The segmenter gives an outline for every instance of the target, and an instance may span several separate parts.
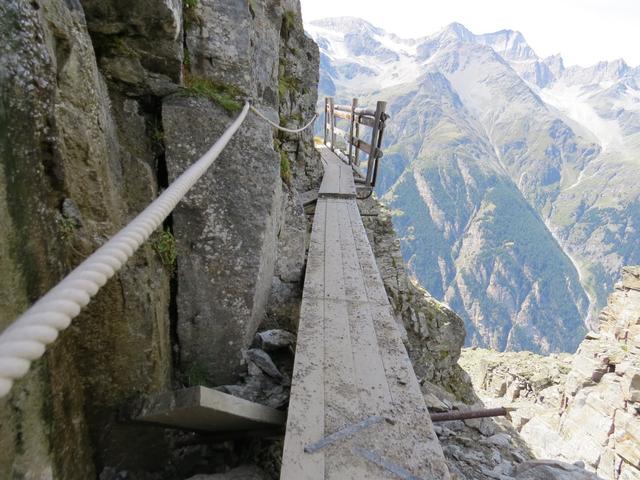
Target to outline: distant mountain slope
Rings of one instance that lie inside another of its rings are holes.
[[[459,24],[452,24],[434,35],[418,39],[402,39],[358,19],[346,17],[320,20],[306,26],[321,48],[321,95],[336,95],[341,102],[358,96],[363,104],[387,99],[392,117],[388,130],[378,193],[395,211],[394,224],[403,238],[403,252],[415,275],[433,295],[449,302],[467,320],[468,343],[502,349],[529,349],[541,352],[575,349],[595,311],[602,306],[621,265],[640,262],[640,184],[637,171],[640,166],[640,72],[619,61],[603,62],[590,68],[564,67],[561,57],[539,58],[520,33],[508,30],[477,36]]]

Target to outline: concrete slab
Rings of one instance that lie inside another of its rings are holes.
[[[164,393],[148,397],[135,408],[131,415],[132,420],[184,429],[211,432],[228,432],[244,430],[256,430],[283,426],[286,419],[285,412],[239,398],[207,387],[198,386]]]

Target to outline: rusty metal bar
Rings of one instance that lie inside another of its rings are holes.
[[[430,416],[432,422],[439,422],[457,420],[462,420],[478,418],[482,418],[502,416],[507,416],[510,412],[515,410],[514,408],[502,407],[503,408],[498,408],[474,410],[460,410],[441,413],[431,413]]]

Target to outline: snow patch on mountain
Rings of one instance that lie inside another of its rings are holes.
[[[357,72],[332,79],[338,90],[353,90],[366,81],[369,88],[381,89],[415,80],[422,73],[417,67],[415,59],[418,41],[414,39],[406,40],[377,28],[363,21],[346,17],[314,21],[306,26],[307,33],[319,44],[321,51],[333,61],[333,66],[339,73],[344,63],[361,65],[361,72],[373,70],[376,74],[363,79],[361,73]],[[360,44],[369,46],[370,51],[363,51]]]
[[[561,81],[553,83],[550,87],[538,90],[538,94],[544,102],[555,107],[593,134],[604,151],[622,149],[624,144],[620,126],[616,120],[606,120],[599,116],[589,102],[590,93],[584,91],[584,87],[577,85],[568,85]]]

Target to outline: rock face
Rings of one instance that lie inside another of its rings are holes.
[[[584,462],[587,468],[603,479],[631,479],[640,477],[640,399],[638,393],[640,361],[640,267],[624,267],[621,279],[599,318],[600,328],[599,333],[589,333],[574,356],[539,357],[528,353],[501,354],[482,350],[464,350],[460,364],[470,374],[475,388],[488,404],[514,405],[517,409],[512,416],[513,423],[536,456]]]
[[[373,198],[359,201],[359,207],[368,236],[391,304],[395,312],[398,324],[405,333],[403,338],[416,373],[420,380],[437,384],[454,393],[462,399],[471,400],[473,396],[467,376],[460,368],[457,363],[465,337],[464,321],[446,305],[434,298],[413,279],[408,276],[400,249],[400,243],[395,233],[391,219],[390,211]]]
[[[234,116],[234,103],[250,96],[256,106],[276,121],[293,126],[310,117],[315,109],[318,53],[313,41],[304,36],[297,0],[212,1],[148,0],[128,4],[115,0],[7,0],[0,5],[0,263],[0,330],[154,199],[160,190],[217,139]],[[183,205],[104,288],[5,400],[0,400],[0,478],[186,478],[197,473],[216,473],[175,447],[175,435],[116,421],[119,409],[138,396],[181,386],[189,381],[215,382],[236,377],[246,348],[269,311],[286,312],[274,321],[294,323],[296,294],[299,300],[307,224],[297,192],[317,184],[319,167],[310,136],[273,137],[272,129],[251,113],[241,131]],[[230,461],[214,453],[216,468],[238,466],[237,452],[228,446]],[[274,278],[288,288],[273,292]]]
[[[232,381],[241,368],[242,349],[247,347],[263,317],[272,279],[276,254],[276,227],[282,195],[278,156],[273,149],[271,130],[263,121],[252,115],[245,121],[239,133],[205,176],[192,190],[172,215],[178,255],[178,340],[180,344],[180,362],[184,370],[198,369],[204,371],[208,380],[214,384]],[[162,111],[168,169],[170,181],[201,156],[224,131],[231,119],[224,110],[207,99],[176,97],[164,100]]]
[[[7,1],[0,6],[0,35],[3,39],[0,54],[0,201],[2,267],[7,274],[0,282],[0,329],[5,326],[120,227],[135,212],[156,195],[158,185],[153,167],[154,157],[146,130],[146,110],[138,101],[111,94],[98,67],[80,3],[54,0],[45,2]],[[147,243],[53,346],[23,382],[18,383],[9,397],[0,401],[0,477],[95,478],[94,458],[119,457],[112,447],[120,442],[123,429],[114,423],[117,407],[133,395],[169,387],[171,362],[169,331],[169,275],[151,245]],[[130,438],[129,447],[150,440],[141,433]],[[109,435],[101,433],[106,424],[114,426]],[[148,451],[152,451],[162,445],[148,441]]]
[[[178,252],[178,337],[182,370],[201,370],[210,383],[219,384],[236,380],[243,369],[243,350],[247,348],[264,317],[273,283],[281,282],[299,284],[302,277],[307,225],[296,191],[289,186],[294,177],[299,184],[305,183],[305,163],[313,159],[309,136],[291,141],[294,152],[290,157],[303,168],[292,172],[289,164],[283,165],[282,139],[272,137],[272,127],[252,114],[203,180],[195,187],[173,215]],[[251,3],[202,0],[195,6],[186,25],[185,42],[189,63],[186,73],[188,84],[203,84],[220,91],[239,90],[266,114],[287,124],[292,114],[299,118],[310,118],[315,100],[315,76],[317,53],[315,45],[303,35],[293,39],[300,16],[295,3],[271,7],[265,2]],[[163,100],[162,117],[169,179],[173,179],[208,149],[235,115],[229,115],[222,106],[201,98],[191,98],[178,94]],[[297,72],[281,71],[281,63],[292,64],[294,59],[300,66]]]

